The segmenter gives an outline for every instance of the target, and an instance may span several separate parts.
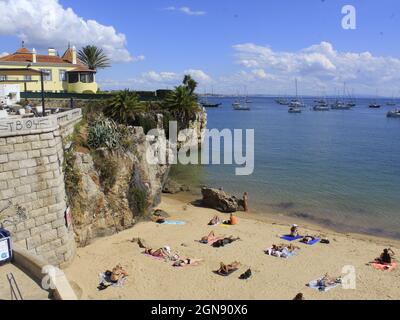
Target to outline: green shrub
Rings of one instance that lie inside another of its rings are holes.
[[[128,198],[130,205],[135,211],[138,215],[144,215],[146,214],[147,206],[147,195],[146,191],[140,188],[136,187],[131,187],[129,191]]]
[[[81,93],[85,94],[96,94],[94,91],[90,90],[86,90]]]
[[[119,133],[117,129],[117,126],[114,121],[104,117],[100,117],[92,123],[90,125],[88,129],[88,140],[87,142],[89,147],[93,149],[106,148],[110,150],[117,150],[120,146],[120,138]]]
[[[75,197],[78,195],[80,188],[82,178],[79,170],[75,164],[76,157],[74,151],[65,152],[64,158],[64,162],[63,166],[64,166],[65,181],[66,193],[70,203],[72,204]]]
[[[101,152],[92,152],[92,156],[95,168],[99,174],[100,182],[103,188],[105,193],[107,193],[113,188],[115,184],[117,179],[118,167],[118,162],[113,159],[109,157],[104,156]]]

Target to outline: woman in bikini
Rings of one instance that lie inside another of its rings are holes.
[[[218,216],[214,216],[213,219],[212,218],[208,225],[212,225],[211,226],[220,224],[222,222],[220,218]]]
[[[145,254],[151,255],[151,256],[159,258],[167,258],[171,255],[171,251],[170,248],[166,247],[165,247],[154,250],[150,248],[146,248],[145,250]]]
[[[195,265],[204,260],[200,259],[192,259],[188,258],[183,260],[178,260],[174,262],[173,266],[176,267],[182,267],[190,265]]]
[[[200,241],[200,243],[207,244],[214,240],[216,237],[214,231],[211,231],[209,235],[207,236],[202,237]]]

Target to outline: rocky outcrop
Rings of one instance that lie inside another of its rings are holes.
[[[195,119],[189,123],[188,128],[179,132],[178,137],[178,148],[186,147],[189,148],[192,146],[196,146],[202,143],[204,139],[205,135],[205,130],[207,126],[207,114],[205,110],[201,107],[200,111],[196,115]]]
[[[232,213],[238,211],[244,211],[243,206],[243,200],[227,194],[223,190],[204,187],[202,189],[202,204],[206,207],[212,208],[224,213]]]
[[[101,150],[96,151],[96,156],[88,153],[75,153],[75,167],[81,178],[78,195],[72,199],[75,237],[79,246],[84,246],[90,243],[92,239],[113,234],[133,226],[137,218],[147,214],[155,206],[160,203],[162,187],[168,173],[168,165],[150,165],[145,158],[145,151],[149,144],[140,128],[135,128],[133,138],[135,142],[135,152],[126,152],[122,154]],[[95,160],[100,152],[102,158],[113,162],[116,169],[113,173],[115,181],[110,189],[106,191],[102,181],[102,174],[96,166]]]

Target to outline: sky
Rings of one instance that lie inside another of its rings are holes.
[[[185,74],[191,74],[199,83],[199,92],[265,94],[291,95],[295,92],[295,77],[299,84],[299,93],[305,95],[329,95],[342,92],[345,82],[347,91],[358,95],[371,94],[400,96],[400,46],[399,37],[400,15],[400,0],[221,0],[56,0],[0,0],[0,55],[14,52],[24,40],[27,47],[46,53],[48,47],[54,47],[62,54],[70,43],[78,48],[88,44],[93,44],[102,48],[111,59],[112,67],[98,72],[97,80],[102,90],[109,90],[129,88],[135,90],[150,90],[173,87],[179,84]],[[343,29],[342,20],[348,12],[342,13],[344,5],[352,5],[355,11],[354,29]]]

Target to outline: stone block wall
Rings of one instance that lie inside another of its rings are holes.
[[[67,208],[64,181],[63,164],[64,158],[63,139],[73,131],[73,125],[82,119],[80,110],[74,110],[65,115],[55,115],[49,117],[33,130],[25,120],[17,124],[11,122],[20,120],[0,120],[0,129],[6,125],[10,128],[19,128],[19,130],[0,131],[0,211],[4,210],[0,222],[3,222],[3,226],[12,233],[13,241],[23,247],[54,265],[63,266],[72,260],[75,252],[75,242],[72,228],[67,228],[65,214]],[[18,214],[16,206],[21,207],[26,214],[22,219]]]

